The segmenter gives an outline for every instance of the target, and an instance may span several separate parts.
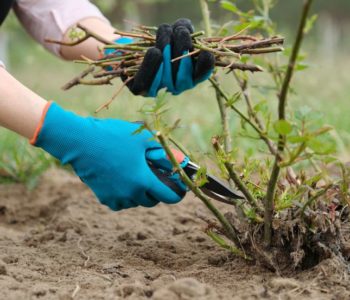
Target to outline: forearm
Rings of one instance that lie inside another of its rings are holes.
[[[40,121],[44,108],[47,103],[48,102],[27,88],[8,73],[5,69],[0,67],[0,125],[21,135],[29,139],[33,137],[35,131]]]
[[[96,59],[100,58],[100,54],[98,49],[104,45],[102,43],[93,38],[90,38],[80,44],[75,46],[62,46],[60,51],[63,58],[70,60],[79,59],[83,55],[91,59]],[[78,22],[90,30],[108,40],[113,41],[119,38],[119,35],[114,34],[114,28],[110,25],[102,20],[97,18],[88,18]],[[69,36],[70,29],[65,33],[63,41],[68,42],[72,41]]]

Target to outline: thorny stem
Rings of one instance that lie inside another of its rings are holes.
[[[224,141],[224,148],[226,153],[230,153],[232,150],[232,140],[230,132],[229,123],[228,108],[225,104],[225,102],[218,90],[215,90],[215,91],[220,113],[222,126],[222,130]],[[216,79],[214,77],[214,80],[218,83]]]
[[[80,80],[84,78],[92,72],[93,72],[95,68],[92,66],[82,72],[81,74],[74,78],[62,87],[63,90],[67,90],[80,83]]]
[[[63,46],[75,46],[87,40],[87,39],[91,37],[86,34],[85,36],[79,39],[73,41],[67,42],[59,41],[47,38],[44,40],[46,43],[57,44]]]
[[[236,72],[232,72],[242,92],[244,98],[246,102],[248,109],[248,114],[252,117],[259,128],[262,132],[265,132],[266,130],[263,124],[263,123],[255,111],[254,112],[253,106],[248,88],[248,80],[246,79],[240,80]],[[278,154],[276,145],[269,139],[266,136],[266,139],[263,139],[272,155],[276,155]],[[288,177],[295,185],[299,185],[299,183],[294,172],[294,170],[290,167],[288,167],[287,170]],[[279,158],[282,159],[282,157]]]
[[[225,105],[224,99],[223,99],[221,94],[216,90],[215,91],[221,117],[222,128],[224,140],[224,144],[225,150],[228,153],[232,151],[232,141],[230,133],[228,115],[228,109]],[[208,37],[212,37],[212,32],[210,16],[210,12],[207,1],[205,0],[199,0],[200,2],[201,9],[205,27]],[[213,80],[219,85],[215,76],[213,76]]]
[[[114,32],[116,34],[121,35],[119,36],[130,37],[140,38],[142,39],[151,41],[155,41],[155,36],[145,35],[147,34],[141,34],[125,32],[115,29]]]
[[[205,25],[205,30],[209,38],[210,37],[212,36],[212,31],[210,17],[210,12],[207,1],[205,0],[199,0],[204,23]]]
[[[210,198],[205,195],[191,180],[186,174],[180,166],[176,159],[167,142],[161,132],[157,132],[156,136],[166,152],[176,172],[178,172],[182,180],[189,188],[207,207],[214,215],[222,225],[228,238],[235,243],[237,249],[242,255],[243,257],[247,256],[238,248],[242,248],[240,242],[234,229],[227,219],[221,213],[214,205],[211,201]]]
[[[235,171],[231,162],[230,162],[225,159],[224,165],[228,172],[231,179],[232,179],[236,186],[243,194],[246,198],[250,205],[259,211],[262,212],[262,210],[259,206],[257,201],[250,192],[246,185],[244,183],[240,178],[238,174]],[[222,152],[224,152],[225,156],[227,155],[227,152],[222,150],[221,148],[217,137],[212,138],[212,144],[214,148],[217,153]]]
[[[78,23],[76,27],[80,29],[85,32],[85,35],[81,38],[74,41],[68,42],[58,41],[50,39],[49,38],[45,39],[45,42],[49,43],[58,44],[64,46],[74,46],[79,44],[85,41],[89,38],[91,37],[104,44],[109,45],[114,44],[114,42],[106,39],[103,37],[90,30],[82,24]]]
[[[149,47],[136,46],[132,44],[115,44],[115,43],[113,44],[106,45],[105,44],[104,49],[114,49],[123,50],[140,51],[145,51],[149,49]]]
[[[190,151],[185,148],[185,146],[184,146],[179,142],[173,138],[174,137],[169,136],[169,141],[175,145],[182,153],[188,157],[190,157],[191,159]]]
[[[183,55],[175,58],[171,60],[172,63],[182,59],[186,57],[192,56],[197,54],[202,50],[197,49],[193,51]]]
[[[230,105],[231,109],[233,110],[246,122],[256,131],[261,138],[265,140],[268,137],[266,137],[264,132],[263,132],[246,116],[239,110],[233,105]],[[215,89],[219,92],[226,102],[229,102],[230,100],[229,98],[219,85],[211,78],[209,78],[209,80],[212,84]]]
[[[193,43],[193,47],[201,50],[210,52],[218,56],[228,56],[238,58],[240,58],[240,54],[233,52],[225,52],[217,50],[214,48],[212,48],[203,44],[195,43]]]
[[[122,85],[115,93],[111,98],[111,99],[102,105],[98,108],[96,109],[95,113],[97,113],[104,109],[108,109],[110,104],[114,101],[116,97],[120,94],[123,89],[133,78],[134,77],[129,77],[125,82],[124,81]]]
[[[279,102],[278,111],[279,120],[285,120],[286,114],[287,98],[292,77],[294,73],[297,59],[301,46],[305,32],[305,28],[310,9],[313,2],[313,0],[304,0],[302,15],[299,25],[297,35],[292,49],[292,53],[289,62],[280,93],[278,97]],[[267,247],[271,247],[272,237],[272,227],[274,207],[274,201],[276,188],[281,168],[279,164],[280,160],[285,148],[286,138],[284,135],[280,135],[279,138],[277,154],[276,153],[270,179],[268,184],[265,202],[264,227],[264,240]]]
[[[107,39],[102,36],[101,36],[90,30],[85,26],[79,23],[77,24],[77,28],[78,28],[84,31],[85,31],[86,35],[90,37],[92,37],[97,40],[104,44],[114,44],[114,41],[111,41]]]
[[[84,85],[112,85],[111,81],[117,76],[115,75],[114,75],[107,77],[93,80],[89,80],[81,79],[79,80],[79,84]]]
[[[271,53],[284,51],[284,48],[282,47],[272,47],[268,48],[252,49],[243,50],[238,53],[243,54],[248,54],[252,55],[263,54]]]
[[[223,69],[228,69],[231,71],[235,70],[248,71],[253,72],[251,73],[258,72],[262,72],[263,70],[260,66],[248,64],[238,63],[234,63],[236,62],[229,63],[221,61],[216,61],[215,65],[221,67],[225,68]]]
[[[235,34],[233,35],[225,38],[225,41],[240,40],[245,40],[252,41],[254,42],[258,40],[256,37],[247,35],[239,35]],[[205,38],[205,40],[207,43],[220,42],[224,39],[221,37],[211,37],[209,38]]]
[[[254,50],[261,49],[267,49],[264,47],[275,45],[280,45],[284,43],[284,38],[272,38],[270,39],[266,39],[262,40],[244,44],[240,45],[224,45],[225,47],[229,46],[231,50],[235,51],[240,52],[243,50],[252,49],[250,50],[256,49]],[[281,50],[278,51],[282,51],[283,50],[279,48],[281,47],[276,47]],[[273,48],[268,48],[271,49],[275,49]]]
[[[247,80],[240,80],[238,76],[234,71],[233,73],[235,78],[242,92],[244,98],[246,102],[248,108],[248,112],[249,116],[251,116],[257,125],[261,132],[265,132],[265,128],[262,122],[258,116],[254,111],[250,95],[249,94],[248,88],[248,84]],[[277,152],[276,148],[273,142],[265,136],[264,137],[264,138],[261,137],[267,146],[270,152],[275,155]]]

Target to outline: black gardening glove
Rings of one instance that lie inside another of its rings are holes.
[[[133,94],[151,97],[155,97],[160,89],[165,88],[174,95],[178,95],[184,91],[195,87],[197,84],[206,80],[210,77],[213,71],[215,63],[215,59],[212,53],[205,51],[201,51],[196,57],[188,56],[171,63],[172,59],[189,53],[194,50],[191,35],[195,31],[189,19],[179,19],[173,25],[165,24],[160,25],[157,31],[155,47],[149,49],[146,54],[139,71],[135,76],[127,85]],[[124,77],[124,82],[128,77]]]

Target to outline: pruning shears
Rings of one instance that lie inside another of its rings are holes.
[[[205,174],[206,178],[206,182],[200,187],[203,193],[212,198],[218,200],[224,200],[228,201],[234,199],[245,199],[239,192],[233,190],[226,184],[214,176],[207,173]],[[153,171],[158,177],[162,181],[173,189],[176,190],[171,180],[168,180],[169,176],[170,176],[174,173],[172,164],[168,158],[165,158],[156,160],[152,159],[148,160],[149,165]],[[194,180],[196,175],[200,168],[200,167],[191,161],[188,157],[178,150],[172,149],[172,151],[177,161],[188,177],[192,180]]]

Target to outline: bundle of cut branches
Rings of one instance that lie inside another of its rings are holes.
[[[148,49],[155,46],[157,28],[142,25],[138,25],[130,32],[126,32],[115,30],[115,33],[123,37],[130,37],[135,38],[135,42],[131,44],[117,44],[113,41],[110,41],[99,35],[79,23],[74,30],[74,38],[69,42],[64,42],[47,39],[46,42],[59,44],[65,46],[74,46],[79,44],[92,37],[104,44],[104,48],[100,49],[102,58],[97,60],[92,60],[82,56],[82,59],[74,62],[88,65],[89,67],[78,76],[73,79],[63,86],[63,90],[67,90],[74,86],[79,84],[88,85],[100,85],[111,84],[113,79],[123,76],[131,80],[138,71],[145,55]],[[215,57],[215,66],[226,69],[230,72],[237,69],[242,71],[259,72],[264,71],[260,66],[252,64],[247,64],[240,62],[241,55],[256,55],[283,51],[284,38],[278,37],[264,38],[260,38],[249,35],[243,35],[243,30],[235,34],[224,37],[204,37],[204,31],[195,32],[191,35],[193,40],[193,51],[183,56],[175,58],[172,62],[179,60],[186,56],[191,56],[195,57],[202,50],[211,52]],[[98,109],[107,108],[111,101],[118,95],[120,91],[118,91],[111,100],[102,107]],[[106,49],[113,49],[109,55],[104,55]],[[93,79],[86,79],[90,75]]]

